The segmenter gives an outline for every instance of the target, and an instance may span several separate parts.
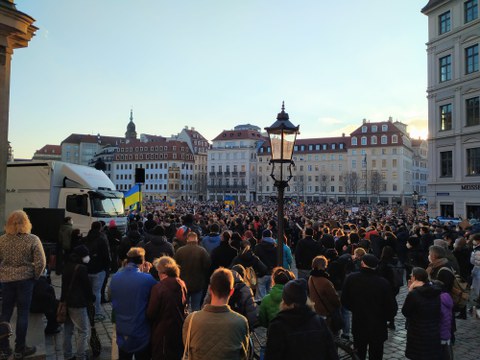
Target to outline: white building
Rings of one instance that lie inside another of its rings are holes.
[[[207,162],[208,172],[208,200],[222,201],[225,196],[230,196],[238,202],[251,201],[256,201],[256,167],[257,151],[260,146],[266,139],[260,132],[260,128],[252,125],[241,125],[235,127],[234,130],[225,130],[212,140],[212,145],[208,152],[208,158]]]
[[[427,45],[428,69],[428,105],[429,119],[428,123],[429,141],[428,161],[430,173],[428,191],[429,216],[456,216],[480,218],[480,83],[479,60],[480,22],[478,15],[478,0],[430,0],[422,11],[428,18],[428,41]]]

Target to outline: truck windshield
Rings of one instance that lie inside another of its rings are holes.
[[[115,216],[124,215],[124,211],[122,199],[118,198],[110,198],[95,196],[91,196],[92,204],[92,210],[93,216],[98,217],[110,217]]]

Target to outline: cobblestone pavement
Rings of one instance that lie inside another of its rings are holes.
[[[480,319],[474,319],[469,312],[467,320],[457,320],[456,342],[454,349],[455,359],[460,360],[480,360],[480,351],[478,350],[480,329]],[[405,319],[401,313],[401,309],[407,292],[406,286],[404,286],[397,297],[399,305],[399,311],[395,319],[396,330],[389,330],[389,339],[385,342],[384,359],[388,360],[405,359],[406,336],[405,323]],[[112,358],[112,337],[114,326],[111,321],[111,304],[108,303],[103,305],[107,318],[101,322],[97,322],[95,326],[100,338],[102,345],[102,353],[98,359],[111,359],[116,358],[114,354]],[[54,336],[46,336],[45,343],[47,359],[52,360],[63,360],[62,347],[63,337],[63,333],[61,332]],[[260,328],[255,331],[261,343],[265,343],[266,333],[266,329]],[[52,275],[52,283],[55,287],[58,295],[60,288],[60,276]]]

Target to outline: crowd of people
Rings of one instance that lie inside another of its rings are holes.
[[[340,204],[285,204],[283,262],[277,265],[278,222],[275,203],[250,203],[226,207],[219,203],[185,203],[170,207],[166,204],[144,204],[145,211],[128,213],[129,224],[126,234],[121,233],[113,220],[106,224],[95,222],[86,236],[82,236],[68,217],[58,233],[63,256],[61,301],[67,304],[69,312],[65,327],[64,355],[66,359],[87,359],[89,334],[88,307],[94,308],[96,322],[104,320],[102,302],[112,302],[119,359],[180,359],[188,353],[190,359],[247,359],[253,350],[250,334],[258,326],[267,327],[264,359],[334,359],[338,357],[334,338],[351,341],[360,359],[383,359],[388,332],[396,330],[395,317],[399,308],[396,298],[402,286],[408,286],[408,294],[401,310],[406,319],[407,335],[406,357],[410,359],[453,359],[456,321],[467,318],[470,308],[478,305],[480,281],[480,234],[474,224],[462,225],[430,223],[424,211],[392,206],[360,206],[353,208]],[[470,303],[461,302],[458,298],[458,277],[471,283]],[[0,271],[4,265],[3,236],[0,240]],[[75,354],[72,349],[72,336],[77,331],[79,339]],[[2,309],[2,320],[9,321],[8,309]],[[19,349],[25,353],[29,348],[20,342]],[[2,354],[9,355],[9,348],[1,347]]]

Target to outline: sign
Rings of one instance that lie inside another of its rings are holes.
[[[451,194],[448,192],[437,192],[436,195],[439,196],[448,196]]]
[[[353,213],[357,213],[359,210],[359,208],[357,207],[352,207],[351,212]]]
[[[480,184],[463,184],[465,185],[461,185],[461,190],[480,190]]]

